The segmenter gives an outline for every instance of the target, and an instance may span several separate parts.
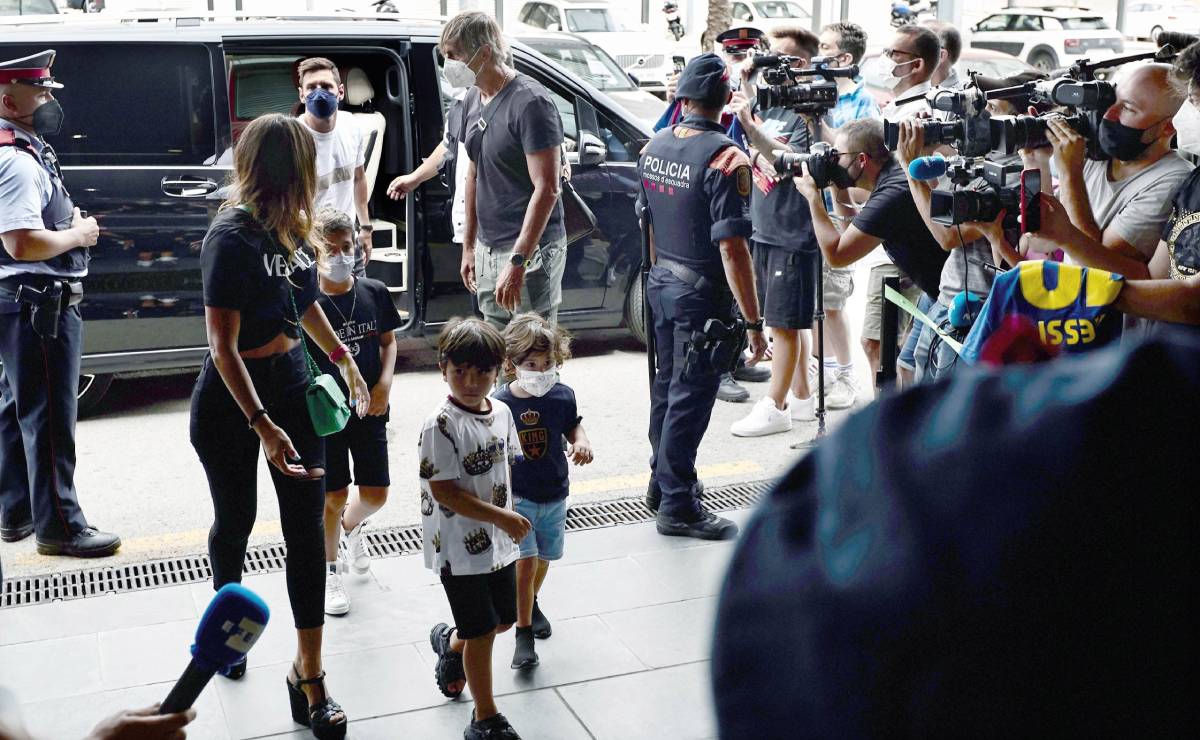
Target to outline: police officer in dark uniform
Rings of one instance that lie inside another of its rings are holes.
[[[52,50],[0,64],[0,265],[0,469],[0,538],[11,543],[36,532],[37,549],[40,554],[91,557],[111,555],[121,545],[118,536],[90,528],[79,506],[74,485],[76,415],[82,324],[78,304],[82,297],[81,278],[87,274],[90,247],[96,243],[99,231],[95,218],[85,218],[73,204],[61,178],[57,157],[42,137],[59,132],[64,113],[51,92],[62,87],[49,73],[56,52]]]
[[[656,346],[657,371],[653,385],[650,429],[652,478],[646,502],[658,510],[657,529],[661,534],[723,540],[736,536],[737,525],[702,509],[694,493],[698,484],[695,467],[696,452],[710,419],[723,369],[697,359],[698,351],[707,345],[693,334],[704,331],[711,318],[730,323],[734,300],[746,319],[753,366],[766,351],[747,240],[752,231],[749,213],[751,174],[747,156],[725,133],[718,119],[731,94],[728,68],[716,54],[694,57],[680,77],[675,95],[683,107],[684,119],[677,125],[661,130],[644,149],[639,160],[641,215],[650,222],[653,267],[648,276],[647,294]]]

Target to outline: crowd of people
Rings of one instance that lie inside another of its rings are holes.
[[[737,436],[775,435],[816,417],[820,384],[828,409],[850,408],[860,396],[846,306],[856,266],[867,267],[867,309],[859,340],[872,371],[883,363],[884,283],[899,280],[898,300],[916,305],[897,325],[902,384],[926,383],[980,358],[1004,356],[988,339],[1004,335],[1006,312],[1031,313],[1039,340],[1074,353],[1155,330],[1151,322],[1200,323],[1200,233],[1194,230],[1200,180],[1174,142],[1197,141],[1200,43],[1166,63],[1133,64],[1117,73],[1114,100],[1091,135],[1105,160],[1087,158],[1088,135],[1051,118],[1044,146],[1015,151],[1000,162],[1040,175],[1039,227],[1015,229],[1004,218],[946,226],[933,217],[934,184],[909,165],[947,145],[923,141],[933,94],[969,84],[985,91],[1016,87],[1039,76],[957,79],[960,34],[945,22],[898,28],[881,58],[892,100],[880,111],[859,78],[836,76],[837,101],[820,112],[759,104],[757,51],[782,56],[793,70],[849,67],[862,61],[868,39],[859,25],[839,21],[820,30],[735,28],[717,37],[721,53],[696,56],[671,82],[669,110],[639,158],[638,214],[647,233],[646,298],[654,365],[649,430],[652,453],[646,501],[660,534],[718,540],[736,537],[737,525],[706,510],[695,458],[717,399],[747,399],[737,380],[769,381],[768,391],[730,431]],[[399,317],[385,285],[363,276],[372,243],[361,131],[337,110],[345,92],[336,64],[315,57],[298,63],[298,115],[263,115],[244,128],[235,148],[232,190],[204,239],[201,262],[209,352],[192,393],[190,438],[207,477],[215,513],[208,543],[215,588],[239,581],[255,514],[259,449],[268,461],[287,549],[286,580],[298,648],[286,680],[292,717],[322,739],[345,737],[350,718],[325,687],[321,653],[324,616],[352,613],[342,575],[371,568],[363,527],[386,502],[391,484],[386,433]],[[454,195],[454,234],[462,250],[461,275],[483,318],[454,319],[438,337],[438,364],[449,394],[434,405],[421,428],[419,477],[425,565],[439,575],[454,622],[430,629],[437,687],[448,698],[470,687],[474,705],[467,740],[517,739],[492,694],[495,638],[515,626],[512,669],[537,667],[536,641],[554,634],[537,598],[552,562],[563,556],[570,466],[594,459],[574,392],[559,379],[571,339],[556,323],[567,248],[562,121],[547,89],[513,67],[504,35],[490,15],[472,10],[447,21],[439,42],[445,80],[462,92],[448,111],[444,139],[419,168],[392,181],[386,192],[398,200],[441,172]],[[52,353],[77,372],[80,319],[73,296],[98,228],[72,205],[46,136],[61,123],[49,53],[0,64],[0,200],[15,206],[0,214],[0,435],[7,449],[0,475],[0,536],[11,542],[34,534],[43,553],[99,557],[116,551],[120,539],[87,526],[73,492],[74,404],[50,392],[56,381],[36,372]],[[987,102],[992,115],[1013,115],[1045,104],[1027,93]],[[151,722],[149,712],[114,718],[106,738]],[[149,731],[181,738],[189,713],[171,716]],[[814,363],[813,326],[820,318],[828,337],[824,363]],[[779,166],[781,153],[813,155],[797,171]],[[59,308],[50,327],[37,319],[49,292]],[[232,681],[246,675],[244,660],[222,671]],[[896,141],[888,142],[884,122],[898,124]],[[754,602],[733,601],[738,620]]]

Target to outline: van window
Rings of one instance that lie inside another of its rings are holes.
[[[198,44],[59,44],[53,74],[66,87],[55,92],[66,113],[61,133],[50,139],[64,165],[201,165],[215,156],[216,143],[211,62],[208,49]],[[138,61],[153,58],[153,65]]]
[[[604,113],[597,111],[597,118],[601,137],[607,148],[607,154],[606,161],[610,163],[623,162],[632,163],[637,161],[642,144],[634,133],[612,119]]]
[[[232,98],[231,103],[232,119],[236,121],[248,121],[268,113],[290,113],[298,104],[298,96],[294,73],[295,65],[302,58],[295,54],[283,56],[253,56],[229,58]]]

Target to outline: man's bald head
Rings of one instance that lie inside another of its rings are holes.
[[[1186,92],[1173,78],[1173,69],[1171,65],[1162,63],[1147,63],[1131,68],[1122,78],[1118,85],[1118,99],[1127,96],[1130,100],[1140,102],[1143,109],[1153,114],[1156,119],[1176,115],[1186,96]]]

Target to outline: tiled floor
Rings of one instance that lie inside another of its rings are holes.
[[[537,643],[541,666],[522,674],[511,670],[512,634],[498,637],[494,666],[498,705],[525,739],[571,740],[575,738],[677,740],[715,737],[708,683],[709,645],[716,594],[732,545],[657,536],[651,523],[569,534],[565,559],[552,568],[540,600],[554,627],[554,637]],[[196,621],[213,592],[205,585],[172,588],[0,611],[0,682],[16,694],[34,737],[55,740],[82,737],[100,719],[119,708],[147,705],[164,697],[186,663]],[[325,651],[330,690],[352,717],[350,738],[460,738],[470,715],[470,697],[446,701],[435,688],[428,632],[431,624],[451,619],[438,579],[422,567],[420,555],[376,560],[369,577],[347,577],[354,608],[347,617],[326,620]],[[275,617],[250,655],[251,669],[240,683],[216,678],[198,702],[198,718],[188,737],[220,739],[312,737],[289,719],[283,679],[295,645],[282,573],[248,578],[244,583],[266,599]],[[747,512],[734,512],[733,519],[743,521]]]

